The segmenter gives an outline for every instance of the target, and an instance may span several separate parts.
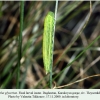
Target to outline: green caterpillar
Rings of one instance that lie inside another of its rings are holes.
[[[53,58],[53,54],[54,42],[54,25],[55,21],[54,17],[54,13],[50,11],[50,13],[49,11],[46,17],[45,16],[44,26],[43,41],[43,58],[44,66],[46,73],[46,74],[50,72],[50,67],[52,67]]]

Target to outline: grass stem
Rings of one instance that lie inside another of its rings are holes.
[[[23,25],[24,11],[24,1],[21,1],[20,12],[20,33],[18,39],[18,63],[17,76],[17,81],[16,88],[18,89],[19,88],[19,84],[20,72],[20,64],[21,66],[20,62],[22,55],[22,37]]]
[[[52,90],[52,73],[53,61],[53,56],[52,59],[51,64],[52,66],[50,68],[50,87]],[[55,13],[55,21],[54,28],[54,32],[55,34],[55,30],[56,20],[57,11],[58,5],[58,0],[56,0]],[[53,46],[54,44],[54,39],[53,41]]]

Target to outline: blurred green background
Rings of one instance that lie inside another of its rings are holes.
[[[76,58],[77,55],[97,37],[100,35],[100,1],[92,1],[91,8],[90,10],[90,2],[88,1],[59,1],[58,6],[56,25],[55,35],[54,52],[54,58],[53,65],[54,63],[53,72],[53,78],[64,69],[63,73],[62,73],[52,82],[55,82],[56,86],[59,86],[67,84],[89,76],[99,74],[100,72],[100,39],[93,44],[82,56],[71,64],[71,67],[66,65]],[[34,88],[48,88],[50,87],[46,86],[48,82],[48,75],[45,74],[42,55],[42,40],[44,24],[44,19],[48,12],[49,11],[55,11],[55,1],[25,1],[24,10],[24,24],[22,44],[22,55],[20,71],[20,88],[27,88],[25,89]],[[0,1],[0,87],[3,88],[16,88],[16,71],[18,59],[18,54],[17,56],[18,48],[18,38],[20,27],[20,2],[18,1]],[[100,77],[92,77],[64,88],[74,89],[78,89],[82,88],[83,89],[96,88],[100,88]],[[64,68],[67,66],[65,70]]]

